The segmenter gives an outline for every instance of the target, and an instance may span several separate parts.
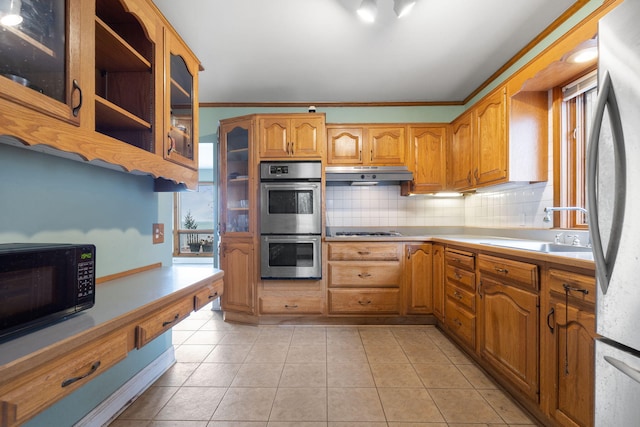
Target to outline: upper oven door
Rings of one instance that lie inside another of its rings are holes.
[[[261,234],[321,234],[322,223],[321,210],[321,184],[317,182],[262,182],[260,189]]]

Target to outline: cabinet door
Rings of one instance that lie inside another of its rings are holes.
[[[290,128],[291,137],[290,156],[300,158],[317,158],[321,157],[325,140],[325,127],[324,118],[320,117],[307,117],[303,118],[292,118]]]
[[[447,183],[446,154],[447,126],[429,127],[415,127],[413,126],[409,128],[409,141],[410,157],[409,166],[413,173],[414,177],[412,185],[412,191],[418,193],[425,193],[445,190]]]
[[[594,426],[594,369],[595,359],[595,314],[570,305],[566,306],[560,299],[552,298],[550,306],[552,310],[549,314],[546,330],[551,342],[550,353],[552,368],[548,375],[553,386],[549,393],[549,415],[562,425],[569,426]]]
[[[508,144],[506,128],[506,89],[504,88],[480,102],[474,110],[475,120],[475,128],[474,143],[476,148],[474,176],[477,185],[507,179],[507,168]]]
[[[169,29],[165,29],[165,40],[167,44],[166,61],[168,68],[166,72],[169,77],[166,82],[166,99],[165,124],[166,132],[164,136],[164,158],[197,170],[198,154],[197,126],[193,124],[198,122],[197,93],[197,84],[198,62],[189,52],[187,48]]]
[[[29,13],[22,13],[22,22],[15,25],[3,25],[0,43],[0,97],[61,120],[79,125],[82,108],[82,90],[89,87],[88,82],[81,79],[81,39],[89,29],[81,28],[88,23],[93,24],[93,19],[82,14],[90,9],[81,7],[80,0],[53,0],[46,2],[29,2],[22,6],[25,11],[25,5],[29,5]],[[21,4],[15,1],[11,4]]]
[[[222,121],[219,132],[220,138],[220,222],[221,220],[220,231],[223,236],[232,233],[241,233],[246,236],[253,232],[254,222],[254,199],[252,189],[253,177],[250,166],[252,163],[251,158],[250,145],[253,138],[253,122],[249,119],[230,121]]]
[[[223,241],[221,245],[221,268],[225,272],[224,281],[225,288],[221,300],[221,306],[223,310],[227,310],[254,314],[254,296],[255,282],[254,259],[254,248],[252,242],[247,242]]]
[[[280,117],[278,118],[264,118],[259,120],[260,148],[259,151],[261,158],[274,158],[289,157],[291,138],[289,134],[289,120],[285,118]]]
[[[406,283],[406,312],[409,314],[431,314],[433,310],[432,271],[433,266],[432,244],[405,244],[406,261],[405,265]]]
[[[327,127],[327,163],[331,165],[348,164],[362,164],[363,137],[363,128],[349,128]]]
[[[451,126],[452,134],[448,152],[449,175],[448,180],[449,187],[456,190],[460,190],[470,188],[473,184],[472,176],[473,162],[472,117],[470,113],[466,113],[454,121]]]
[[[368,163],[374,165],[406,165],[406,146],[405,127],[369,127],[367,130],[367,152],[363,152],[364,164]]]
[[[536,294],[503,284],[489,277],[481,276],[480,294],[481,300],[479,349],[481,356],[508,380],[523,391],[533,402],[538,401],[538,298]]]
[[[433,299],[433,311],[435,316],[442,322],[444,318],[444,305],[445,301],[444,296],[444,282],[445,278],[444,267],[444,246],[439,244],[433,244],[432,249],[433,256],[432,263],[432,277]]]

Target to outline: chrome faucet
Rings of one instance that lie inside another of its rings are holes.
[[[580,207],[546,207],[544,208],[545,216],[543,219],[544,222],[550,222],[551,220],[551,214],[555,211],[577,211],[582,212],[586,215],[588,215],[588,211],[584,208]]]

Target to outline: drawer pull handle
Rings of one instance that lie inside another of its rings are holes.
[[[456,279],[460,280],[460,278],[461,280],[463,276],[461,275],[457,272],[455,272],[455,275]]]
[[[284,307],[288,309],[297,309],[299,306],[297,304],[291,305],[285,304]]]
[[[495,271],[499,273],[509,274],[507,273],[509,273],[508,269],[504,268],[496,267],[494,267]]]
[[[565,284],[562,285],[565,291],[565,293],[568,293],[572,291],[583,293],[583,295],[588,295],[590,290],[586,289],[573,287],[565,283]]]
[[[462,294],[461,294],[457,291],[455,291],[454,294],[454,296],[460,300],[463,298]]]
[[[177,313],[171,321],[166,321],[162,323],[162,327],[165,327],[175,322],[179,319],[179,313]]]
[[[215,294],[210,294],[208,297],[208,299],[213,299],[217,297],[218,297],[218,292],[213,293]]]
[[[369,305],[373,302],[371,300],[363,301],[359,300],[358,302],[359,304],[364,306],[365,305]]]
[[[371,275],[371,274],[364,272],[366,273],[359,273],[358,275],[359,277],[364,279],[372,276]]]
[[[70,385],[91,375],[97,371],[101,364],[101,362],[99,361],[95,361],[91,366],[90,370],[86,373],[82,375],[64,380],[61,384],[61,387],[66,387]]]
[[[368,255],[372,252],[368,251],[358,251],[358,254],[361,255]]]
[[[462,323],[458,318],[454,318],[456,319],[453,319],[453,323],[457,325],[459,327],[463,326],[462,325]]]

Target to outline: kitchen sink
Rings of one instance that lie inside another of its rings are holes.
[[[548,253],[579,252],[592,252],[592,247],[567,245],[547,242],[529,241],[510,241],[498,242],[494,241],[492,242],[486,242],[482,244],[517,249]]]

